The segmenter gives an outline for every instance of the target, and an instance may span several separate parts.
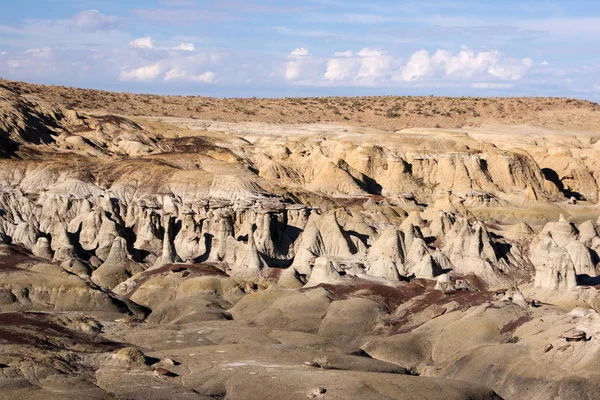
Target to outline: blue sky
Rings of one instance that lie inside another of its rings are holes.
[[[5,2],[0,18],[0,76],[10,79],[124,91],[221,96],[270,96],[418,94],[498,96],[520,95],[577,97],[600,101],[600,2],[589,0],[554,1],[531,0],[527,1],[505,0],[499,2],[468,0],[390,1],[292,0],[134,0],[128,1],[96,0],[23,0]]]

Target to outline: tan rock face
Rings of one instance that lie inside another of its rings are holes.
[[[170,120],[166,123],[147,120],[148,126],[120,117],[79,114],[74,118],[79,126],[87,126],[86,138],[108,143],[103,149],[61,149],[81,155],[83,167],[87,156],[111,157],[117,161],[100,162],[95,180],[47,154],[48,161],[3,162],[1,207],[6,210],[2,220],[4,242],[20,243],[41,257],[58,261],[77,259],[95,264],[94,279],[112,287],[147,268],[182,262],[212,261],[225,263],[223,269],[244,280],[274,279],[273,268],[292,268],[282,276],[308,283],[317,258],[324,257],[334,263],[339,273],[354,276],[366,275],[393,281],[408,277],[434,278],[448,269],[463,275],[476,275],[489,285],[525,282],[534,276],[529,266],[561,271],[561,282],[572,282],[568,258],[578,276],[595,277],[600,240],[593,222],[581,223],[581,231],[559,214],[566,187],[537,163],[549,155],[527,150],[528,140],[515,146],[505,139],[485,130],[464,132],[409,129],[392,134],[372,129],[336,131],[336,127],[297,126],[293,135],[276,136],[279,128],[285,133],[290,128],[267,126],[264,131],[251,124],[213,125],[219,133],[198,137],[194,121]],[[541,260],[540,251],[529,254],[521,237],[533,235],[543,219],[550,220],[541,231],[567,253],[560,267]],[[57,119],[56,126],[47,128],[48,140],[60,148],[56,136],[83,134]],[[591,185],[585,174],[574,174],[568,190]],[[187,142],[197,144],[196,153],[181,145],[187,133]],[[178,130],[178,139],[160,132],[168,127]],[[584,146],[582,141],[558,141],[564,146]],[[110,254],[118,237],[120,256]],[[21,137],[20,147],[37,146]],[[285,144],[282,151],[275,151],[272,143]],[[123,258],[127,252],[127,262],[108,260],[112,257]],[[126,155],[119,149],[138,149]],[[148,152],[137,151],[146,145]]]
[[[585,131],[562,132],[531,126],[479,126],[451,130],[393,126],[365,116],[365,127],[327,124],[277,124],[266,121],[222,122],[151,116],[128,117],[50,106],[41,99],[20,94],[18,84],[0,85],[0,116],[0,229],[0,338],[16,347],[0,351],[0,375],[23,380],[12,388],[35,386],[47,393],[63,393],[64,376],[77,376],[86,382],[81,397],[166,398],[250,398],[246,386],[267,397],[279,381],[291,389],[287,397],[396,398],[423,388],[414,398],[495,398],[492,392],[476,385],[481,381],[511,397],[532,385],[542,398],[556,398],[556,393],[579,393],[568,373],[544,373],[554,368],[576,368],[596,389],[597,374],[591,366],[596,359],[597,316],[592,313],[565,315],[564,308],[576,306],[600,307],[597,293],[599,252],[597,134]],[[3,313],[37,312],[40,319],[56,317],[67,329],[51,328],[51,335],[72,335],[83,346],[107,346],[106,339],[118,341],[114,348],[94,350],[66,347],[67,339],[39,339],[46,325],[6,332],[13,320],[28,327],[34,322],[3,318]],[[104,319],[91,327],[99,342],[69,332],[79,326],[79,313]],[[420,373],[420,377],[394,376],[409,370]],[[39,354],[54,346],[66,353]],[[586,103],[579,112],[590,112],[597,109]],[[178,359],[177,364],[157,365],[166,359]],[[21,357],[11,365],[1,357]],[[311,367],[332,368],[330,375]],[[442,381],[439,375],[464,381]],[[494,374],[482,373],[493,363]],[[534,359],[537,371],[526,369]],[[181,99],[171,99],[174,110]],[[373,358],[355,356],[363,351]]]

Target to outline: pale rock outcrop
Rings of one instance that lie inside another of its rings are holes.
[[[504,266],[505,262],[496,255],[495,246],[485,226],[480,222],[476,222],[472,225],[467,219],[462,219],[456,221],[450,232],[446,236],[442,250],[448,257],[454,266],[455,271],[462,274],[474,274],[481,277],[488,282],[497,282],[503,279],[498,272],[498,268]]]
[[[432,256],[430,251],[424,240],[420,238],[415,238],[412,243],[406,257],[406,263],[400,273],[401,275],[409,277],[413,276],[417,278],[426,278],[431,279],[441,274],[442,270],[437,264]]]
[[[563,247],[572,241],[577,239],[577,231],[573,224],[568,222],[563,214],[560,214],[559,221],[557,222],[551,222],[547,223],[542,231],[542,234],[549,234],[559,247]]]
[[[136,231],[136,240],[134,244],[135,248],[149,251],[159,253],[162,248],[163,244],[164,229],[161,225],[161,216],[152,209],[147,209],[142,211],[142,215],[137,220],[136,227],[139,223],[139,227]]]
[[[316,214],[312,214],[301,237],[301,242],[296,253],[296,256],[292,265],[299,273],[307,275],[310,271],[310,264],[319,256],[353,259],[355,250],[354,246],[340,226],[334,212],[323,216]]]
[[[93,210],[91,210],[74,218],[69,224],[69,232],[74,233],[79,232],[79,241],[82,248],[89,251],[95,248],[94,243],[97,237],[97,235],[103,223],[104,211],[102,207],[97,207]]]
[[[181,229],[173,241],[178,256],[183,260],[192,260],[202,255],[206,250],[204,245],[205,241],[202,234],[201,228],[194,218],[194,213],[192,212],[184,214],[181,224]]]
[[[90,265],[78,259],[71,258],[61,263],[61,267],[66,270],[70,272],[83,278],[90,277],[93,271]]]
[[[116,237],[109,253],[103,264],[92,273],[92,281],[100,286],[111,289],[115,287],[120,283],[126,280],[134,274],[143,271],[141,267],[130,259],[127,248],[127,243],[125,239],[121,237]]]
[[[181,260],[177,254],[175,248],[173,241],[174,231],[174,218],[170,214],[166,214],[163,218],[164,233],[163,238],[162,252],[160,257],[155,261],[153,268],[159,267],[166,264],[172,264],[177,262],[181,262]]]
[[[577,229],[579,232],[579,241],[586,245],[588,247],[592,248],[596,248],[600,247],[600,239],[597,228],[596,224],[591,220],[587,220],[579,225]]]
[[[435,290],[439,290],[445,293],[452,292],[456,290],[454,283],[451,276],[448,274],[442,274],[437,277],[436,283]]]
[[[24,222],[20,222],[16,227],[12,235],[12,242],[21,244],[27,248],[31,248],[35,245],[40,234],[39,229],[34,225],[30,223]]]
[[[51,248],[48,238],[44,237],[38,237],[36,244],[32,248],[32,252],[35,256],[49,260],[53,260],[54,254]]]
[[[48,229],[48,232],[51,236],[51,247],[53,251],[56,251],[62,247],[67,246],[73,246],[73,242],[68,232],[64,222],[60,218],[57,214],[52,218],[52,222]]]
[[[207,220],[206,227],[203,227],[203,232],[209,235],[211,243],[211,248],[209,256],[209,261],[220,261],[224,259],[227,253],[227,246],[228,238],[234,236],[235,232],[233,218],[231,212],[225,211],[223,212],[212,212],[208,215]]]
[[[247,245],[243,246],[243,252],[239,258],[234,263],[231,267],[231,274],[233,277],[250,281],[258,279],[261,275],[262,269],[267,267],[267,263],[257,249],[254,238],[254,233],[251,231],[248,235],[248,241]]]
[[[527,235],[531,235],[535,233],[535,232],[531,226],[526,223],[522,222],[518,223],[510,226],[509,231],[514,234],[522,236]]]
[[[287,215],[287,210],[273,210],[275,211],[263,210],[252,211],[252,219],[255,226],[254,237],[256,246],[261,253],[270,258],[274,262],[293,259],[295,253],[293,245],[293,240],[288,236]]]
[[[320,284],[339,284],[343,282],[342,278],[339,273],[334,267],[332,261],[324,257],[319,257],[315,259],[315,260],[310,277],[305,287],[311,287],[316,286]]]
[[[367,258],[367,266],[366,271],[369,275],[383,278],[391,280],[399,280],[399,271],[404,269],[405,257],[405,251],[403,239],[403,232],[391,227],[384,231],[370,249]]]
[[[53,260],[56,261],[64,261],[78,258],[78,253],[75,247],[76,246],[68,245],[64,245],[60,247],[54,252]]]
[[[535,267],[535,287],[554,290],[559,289],[563,290],[574,288],[577,284],[575,267],[569,254],[565,249],[559,247],[552,237],[547,235],[542,237],[538,244],[533,248],[531,256],[531,261]]]
[[[400,226],[400,230],[405,230],[409,228],[411,225],[414,226],[421,227],[425,225],[425,222],[422,217],[420,212],[418,211],[412,211],[409,215],[402,223]]]
[[[565,246],[565,249],[569,255],[573,263],[577,275],[587,275],[591,277],[597,276],[596,270],[589,249],[582,243],[578,241],[573,241]]]
[[[448,213],[442,210],[439,210],[438,215],[434,218],[433,218],[428,230],[430,235],[438,238],[442,237],[448,233],[451,229],[456,219],[453,214]]]
[[[526,299],[522,292],[518,289],[518,288],[514,287],[506,291],[504,295],[501,299],[501,301],[509,301],[518,305],[521,307],[526,308],[530,305],[529,304]]]
[[[417,226],[410,224],[401,230],[404,234],[404,247],[408,252],[412,246],[414,239],[424,239],[421,229]]]
[[[104,214],[102,217],[102,224],[100,228],[95,237],[95,239],[92,244],[92,248],[95,249],[95,255],[99,258],[103,260],[107,258],[110,251],[115,238],[120,236],[118,226],[115,222],[110,219]]]

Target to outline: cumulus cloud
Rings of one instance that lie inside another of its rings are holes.
[[[506,57],[497,50],[476,52],[464,46],[457,54],[446,50],[437,50],[432,56],[425,50],[418,51],[411,55],[408,61],[399,74],[400,79],[408,82],[431,77],[442,78],[447,77],[462,80],[485,76],[491,76],[503,80],[519,80],[535,65],[530,58],[518,59]]]
[[[125,70],[121,72],[119,78],[124,81],[149,81],[153,80],[159,76],[162,70],[160,63],[142,67],[135,69],[129,70]]]
[[[192,43],[182,43],[172,48],[173,50],[180,51],[195,51],[196,49],[194,44]]]
[[[143,49],[150,50],[167,50],[187,52],[192,52],[196,51],[196,46],[192,43],[185,42],[172,47],[161,47],[157,46],[154,40],[149,36],[138,38],[129,42],[129,46],[133,48]]]
[[[475,89],[509,89],[514,87],[514,84],[504,83],[495,83],[485,82],[482,82],[478,83],[474,83],[470,86]]]
[[[328,60],[324,77],[327,81],[332,82],[347,80],[354,76],[354,71],[357,65],[356,60],[352,58],[354,53],[350,50],[334,53],[334,58]]]
[[[291,52],[289,58],[301,58],[309,56],[309,50],[305,48],[297,48]]]
[[[307,65],[311,58],[309,54],[309,50],[305,48],[297,48],[292,51],[288,57],[291,61],[287,62],[285,65],[285,71],[284,75],[287,80],[292,81],[298,80],[302,74],[303,67]]]
[[[432,63],[430,58],[428,52],[424,50],[420,50],[411,55],[406,64],[402,70],[400,74],[403,81],[413,81],[427,76],[432,73]]]
[[[165,81],[186,80],[201,83],[211,84],[217,81],[215,73],[211,71],[207,71],[203,73],[196,75],[190,74],[180,67],[175,67],[166,72],[164,79]]]
[[[334,55],[336,57],[351,57],[353,56],[353,52],[350,50],[345,50],[347,51],[339,52],[335,52]]]
[[[175,67],[166,72],[164,79],[166,81],[176,80],[183,79],[186,77],[186,72],[179,68],[180,67]]]
[[[191,78],[193,81],[203,83],[215,83],[216,81],[216,75],[213,71],[207,71],[203,73],[195,76]]]
[[[357,79],[361,79],[372,80],[381,78],[389,72],[388,70],[390,66],[391,59],[386,52],[376,49],[364,48],[356,54],[360,57],[360,67],[358,72]]]
[[[86,10],[74,15],[72,19],[77,29],[87,32],[94,32],[106,30],[111,30],[117,28],[120,20],[114,16],[108,16],[103,14],[97,10],[93,9],[91,10]]]
[[[326,71],[323,78],[330,82],[338,82],[348,80],[368,82],[372,83],[385,78],[389,74],[392,57],[387,54],[387,52],[377,49],[364,48],[355,54],[350,50],[334,53],[334,58],[327,60]]]
[[[146,36],[148,37],[144,37],[136,39],[130,42],[129,44],[131,47],[143,49],[153,49],[157,48],[153,40],[150,36]]]
[[[484,50],[477,52],[463,46],[458,52],[440,49],[432,54],[425,50],[417,50],[405,59],[397,55],[393,56],[384,50],[365,48],[355,53],[349,50],[336,53],[324,63],[325,72],[321,77],[320,83],[327,86],[336,85],[359,86],[394,86],[431,87],[435,85],[475,88],[491,88],[500,89],[514,87],[501,82],[521,80],[535,68],[538,73],[544,64],[537,64],[529,58],[518,59],[509,57],[496,50]]]
[[[331,82],[347,80],[353,76],[353,71],[356,64],[355,60],[350,59],[346,58],[334,58],[327,61],[326,71],[324,77],[326,80]]]

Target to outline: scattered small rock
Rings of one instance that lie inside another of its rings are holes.
[[[186,267],[182,265],[173,265],[170,267],[170,271],[174,273],[182,272],[187,270],[187,267]]]
[[[433,313],[431,319],[434,319],[446,313],[447,309],[448,308],[442,307],[437,307],[433,309]]]
[[[180,363],[170,358],[164,358],[162,361],[166,364],[176,366],[176,365],[180,365]]]
[[[579,341],[586,340],[586,332],[583,331],[578,329],[573,328],[567,331],[560,335],[560,337],[565,339],[568,341]]]
[[[326,369],[329,367],[329,361],[327,357],[320,357],[310,361],[303,362],[305,366]]]
[[[112,359],[112,363],[130,368],[137,367],[145,367],[147,364],[147,360],[145,355],[139,350],[133,347],[125,347],[113,355]]]
[[[308,396],[310,398],[315,398],[322,397],[327,391],[327,389],[323,387],[319,387],[314,389],[313,390]]]
[[[186,270],[186,272],[185,270],[182,274],[183,279],[184,278],[190,275],[190,272]]]
[[[172,375],[172,374],[168,369],[161,367],[156,367],[158,368],[154,369],[154,376],[157,377],[167,377]]]
[[[568,348],[572,346],[568,344],[564,344],[566,345],[562,345],[558,347],[557,346],[557,351],[563,352],[568,349]]]
[[[553,349],[553,345],[551,344],[547,344],[544,348],[544,352],[547,353]]]

